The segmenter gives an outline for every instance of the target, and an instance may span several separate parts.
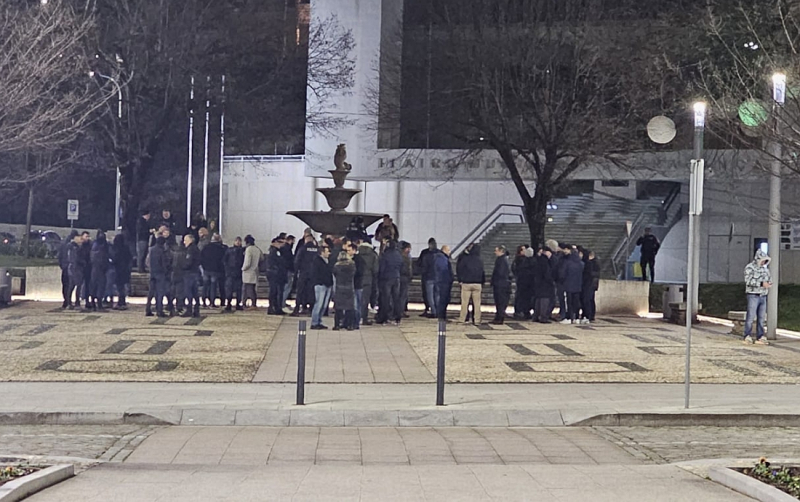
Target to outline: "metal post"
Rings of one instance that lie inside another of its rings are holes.
[[[121,183],[121,178],[119,166],[117,166],[116,171],[115,205],[115,221],[114,225],[115,231],[120,229],[120,212],[121,190],[120,181]],[[117,86],[118,94],[118,118],[120,121],[119,127],[122,128],[123,104],[123,96],[122,89],[114,79],[108,78]]]
[[[446,335],[446,321],[440,318],[438,326],[438,347],[437,370],[437,387],[436,406],[444,406],[445,365]]]
[[[772,275],[772,286],[768,291],[767,314],[767,338],[774,341],[777,337],[780,272],[781,231],[781,167],[782,147],[779,140],[780,136],[780,115],[785,99],[786,76],[777,72],[773,77],[773,97],[774,133],[775,137],[771,143],[770,155],[772,156],[770,168],[770,190],[769,213],[768,249],[771,260],[769,267]]]
[[[217,232],[222,236],[223,200],[223,184],[224,162],[224,146],[225,108],[225,75],[222,75],[221,80],[221,99],[220,122],[220,156],[219,193],[219,205],[217,227]]]
[[[703,139],[705,120],[705,103],[694,103],[694,131],[693,158],[690,168],[690,198],[687,266],[686,309],[686,327],[687,331],[685,365],[685,408],[689,408],[690,401],[691,363],[691,346],[692,324],[696,314],[699,277],[699,237],[698,233],[699,217],[702,213],[704,171],[703,150]]]
[[[188,164],[187,187],[186,225],[187,230],[191,224],[192,200],[193,154],[193,132],[194,110],[194,78],[192,75],[191,80],[190,94],[189,111],[188,150]]]
[[[203,188],[203,214],[206,219],[208,218],[208,169],[209,131],[210,109],[210,76],[207,76],[206,101],[205,127],[204,150],[204,165]]]
[[[306,320],[299,321],[298,336],[298,352],[297,375],[296,405],[304,405],[305,370],[306,356]]]

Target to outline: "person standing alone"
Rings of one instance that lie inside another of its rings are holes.
[[[656,256],[660,248],[660,243],[656,236],[652,234],[651,228],[647,227],[644,231],[644,235],[637,240],[637,246],[641,246],[641,255],[640,262],[642,273],[642,280],[644,281],[648,280],[647,271],[648,264],[650,269],[650,283],[654,282],[655,273],[654,269]]]
[[[495,254],[496,258],[491,279],[491,282],[496,309],[496,313],[494,318],[492,324],[500,325],[504,323],[506,309],[510,300],[511,286],[510,269],[506,247],[501,245],[495,248]]]
[[[746,266],[744,271],[747,302],[747,309],[744,332],[744,342],[765,345],[770,345],[764,336],[766,316],[767,298],[768,292],[772,285],[771,275],[768,266],[771,260],[767,254],[760,250],[755,253],[754,260]],[[754,319],[757,324],[756,339],[752,339],[752,326]]]
[[[485,273],[483,267],[483,263],[480,256],[480,245],[474,244],[468,254],[462,255],[457,263],[456,275],[461,287],[461,308],[459,321],[466,324],[469,303],[471,299],[474,307],[474,321],[475,325],[481,325],[481,302],[482,286],[485,281]]]

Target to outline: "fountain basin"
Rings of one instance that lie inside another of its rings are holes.
[[[365,227],[368,227],[382,218],[382,214],[339,211],[291,211],[286,213],[296,217],[305,223],[315,231],[324,234],[328,234],[341,236],[345,234],[348,226],[356,216],[360,216],[363,220]]]
[[[333,211],[338,211],[345,210],[353,197],[362,191],[359,189],[352,189],[336,187],[334,188],[319,188],[315,190],[324,195],[328,204]]]

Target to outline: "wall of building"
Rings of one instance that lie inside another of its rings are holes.
[[[706,183],[704,194],[704,211],[701,221],[700,261],[701,265],[700,280],[704,283],[731,282],[743,282],[743,269],[754,256],[756,239],[768,239],[768,205],[769,183],[765,180],[752,182],[735,183],[715,182]],[[683,219],[673,228],[663,241],[656,263],[656,280],[667,282],[686,282],[686,270],[688,239],[688,218],[685,214]],[[788,179],[784,184],[782,207],[784,220],[800,217],[800,184]],[[800,250],[782,250],[780,283],[800,283]]]

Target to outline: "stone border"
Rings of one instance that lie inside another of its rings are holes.
[[[733,490],[762,502],[797,502],[796,498],[776,488],[751,477],[728,468],[714,467],[709,470],[709,475],[710,479]]]
[[[70,464],[68,465],[55,465],[6,483],[0,487],[0,502],[16,502],[69,478],[74,476],[74,466]]]
[[[103,412],[0,412],[0,425],[123,425],[127,424],[146,425],[177,425],[179,421],[171,421],[148,414],[136,412],[115,413]]]

